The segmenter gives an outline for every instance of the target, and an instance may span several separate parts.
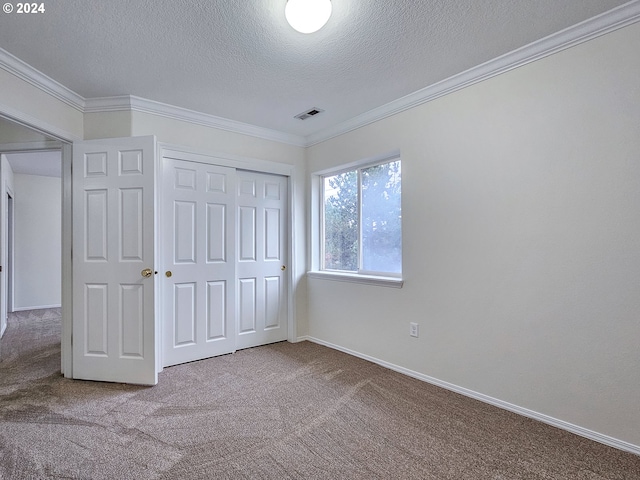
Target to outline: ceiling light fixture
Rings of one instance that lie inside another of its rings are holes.
[[[285,15],[288,22],[296,31],[303,33],[312,33],[317,31],[325,25],[330,17],[332,9],[331,0],[288,0],[285,10]]]

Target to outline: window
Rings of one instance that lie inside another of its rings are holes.
[[[375,164],[321,176],[321,213],[320,270],[379,276],[399,277],[402,271],[401,186],[401,161],[398,157]]]

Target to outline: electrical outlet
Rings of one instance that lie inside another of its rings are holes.
[[[418,324],[414,322],[410,322],[410,333],[409,331],[410,336],[414,337],[418,337],[419,335],[419,326]]]

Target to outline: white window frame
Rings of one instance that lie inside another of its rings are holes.
[[[323,264],[322,260],[324,252],[324,178],[354,170],[358,170],[358,200],[360,212],[362,207],[361,175],[359,171],[368,167],[391,162],[401,160],[400,152],[397,151],[373,158],[370,158],[324,170],[313,172],[311,178],[311,215],[310,249],[311,255],[310,261],[311,269],[307,274],[311,278],[367,284],[397,288],[401,288],[404,282],[402,274],[374,272],[362,270],[355,272],[322,269]],[[359,262],[362,262],[362,243],[360,240],[359,245]]]

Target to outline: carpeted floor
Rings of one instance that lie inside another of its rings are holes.
[[[56,309],[12,314],[8,330],[2,341],[2,359],[0,363],[0,479],[79,478],[94,479],[307,479],[640,479],[640,458],[393,372],[376,365],[312,343],[280,343],[166,369],[154,388],[69,380],[60,377],[60,314]]]

